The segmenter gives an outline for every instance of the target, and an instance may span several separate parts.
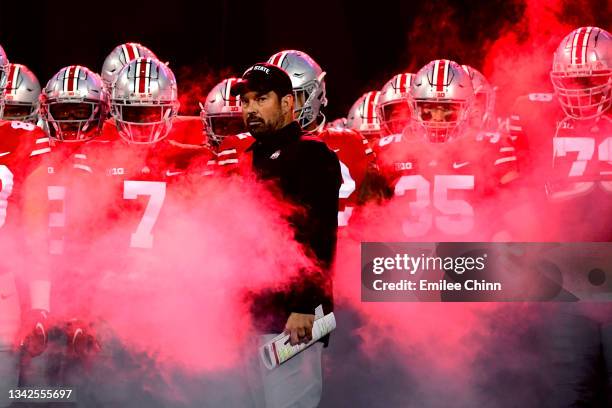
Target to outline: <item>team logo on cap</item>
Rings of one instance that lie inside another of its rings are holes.
[[[269,68],[263,66],[257,65],[256,64],[253,68],[253,70],[263,71],[267,74],[270,74],[270,72]]]

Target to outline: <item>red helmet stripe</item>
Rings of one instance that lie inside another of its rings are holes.
[[[78,90],[78,81],[80,74],[80,66],[76,65],[78,66],[75,67],[74,76],[72,79],[72,86],[73,90]]]
[[[572,41],[571,59],[573,64],[583,64],[582,57],[582,46],[586,32],[583,28],[579,28],[574,34]]]
[[[285,51],[282,51],[277,53],[270,58],[270,63],[272,64],[280,67],[280,62],[283,56],[284,52]]]
[[[139,58],[140,56],[136,44],[132,43],[130,43],[127,48],[128,50],[128,55],[129,59],[128,62],[136,58]]]
[[[235,78],[229,78],[226,82],[223,98],[225,107],[226,106],[238,106],[238,97],[231,94],[231,89],[234,84],[235,84],[236,80]]]
[[[66,72],[65,71],[64,84],[64,90],[69,92],[74,90],[74,83],[72,80],[74,77],[76,69],[76,66],[70,66]]]
[[[434,71],[434,75],[436,87],[436,91],[441,92],[444,90],[445,79],[446,75],[445,74],[445,68],[447,64],[448,63],[444,60],[437,60],[435,64]]]
[[[11,64],[9,70],[7,78],[6,91],[6,92],[14,95],[16,93],[17,89],[17,80],[19,73],[19,66],[16,64]]]
[[[581,46],[581,50],[580,54],[581,62],[579,63],[585,63],[587,59],[587,55],[588,45],[592,30],[592,27],[587,27]]]
[[[139,61],[137,69],[139,82],[138,85],[138,92],[141,93],[145,93],[145,90],[147,74],[149,63],[148,58],[147,60],[141,59]]]
[[[377,100],[378,93],[374,91],[372,91],[367,93],[364,103],[364,110],[365,122],[368,124],[373,124],[375,117],[375,107]]]
[[[404,74],[400,74],[399,73],[398,78],[399,83],[397,87],[398,88],[400,92],[404,92],[406,88],[406,75]]]

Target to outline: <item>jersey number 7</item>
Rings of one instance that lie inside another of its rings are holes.
[[[148,196],[150,197],[142,218],[135,232],[131,234],[130,246],[134,248],[152,248],[154,240],[152,231],[158,218],[165,199],[166,191],[166,182],[144,181],[133,181],[125,180],[124,185],[123,199],[137,199],[138,196]]]

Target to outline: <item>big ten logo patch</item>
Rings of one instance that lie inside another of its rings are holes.
[[[125,169],[121,167],[114,167],[112,168],[108,168],[106,172],[107,175],[110,176],[115,176],[119,175],[120,176],[125,174]]]

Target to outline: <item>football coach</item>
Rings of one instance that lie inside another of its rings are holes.
[[[232,93],[240,96],[245,124],[255,141],[244,154],[251,155],[253,170],[259,180],[270,183],[283,199],[298,209],[290,215],[288,220],[294,232],[295,240],[302,245],[305,252],[314,262],[316,270],[303,271],[283,292],[270,291],[253,295],[251,309],[256,328],[260,334],[259,345],[266,343],[283,331],[290,334],[291,344],[308,343],[311,339],[315,308],[322,304],[325,314],[333,310],[331,268],[336,248],[337,230],[338,197],[342,179],[338,157],[321,140],[307,135],[300,127],[294,116],[295,101],[290,78],[284,70],[269,63],[257,63],[247,70],[232,89]],[[256,385],[251,387],[257,405],[269,408],[284,407],[316,407],[319,403],[322,391],[321,358],[323,343],[327,345],[328,337],[272,370],[267,370],[258,358],[259,372]]]

